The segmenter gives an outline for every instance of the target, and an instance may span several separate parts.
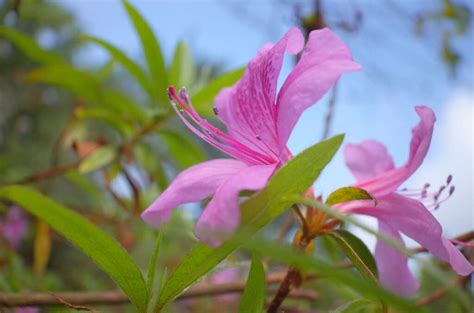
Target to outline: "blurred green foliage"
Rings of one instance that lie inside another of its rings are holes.
[[[233,242],[216,251],[195,242],[189,212],[175,211],[170,223],[161,230],[159,235],[139,219],[139,214],[168,184],[179,171],[202,161],[215,153],[201,145],[180,123],[169,105],[166,93],[167,85],[186,86],[197,112],[213,119],[212,100],[221,89],[236,82],[243,75],[244,68],[221,74],[213,65],[196,61],[184,42],[178,42],[171,60],[163,59],[159,42],[148,24],[130,3],[121,1],[141,44],[143,61],[132,58],[120,49],[101,39],[82,34],[72,15],[57,2],[45,0],[0,1],[0,184],[25,183],[37,191],[13,186],[2,188],[2,196],[11,200],[1,202],[1,211],[7,211],[14,201],[30,212],[28,237],[17,251],[0,241],[0,291],[17,292],[32,290],[45,292],[67,290],[95,291],[116,289],[116,285],[88,258],[65,241],[64,237],[85,252],[127,292],[141,312],[149,294],[152,302],[162,306],[205,275],[231,265],[248,268],[249,252],[256,253],[262,248],[262,264],[254,258],[245,297],[240,308],[260,308],[262,299],[252,298],[247,290],[256,290],[262,295],[263,266],[281,272],[282,264],[297,265],[319,277],[304,283],[305,288],[317,290],[318,302],[287,300],[289,306],[316,312],[334,309],[338,312],[380,312],[380,303],[361,299],[361,295],[378,296],[399,307],[412,309],[411,304],[385,292],[370,281],[377,273],[372,256],[363,242],[344,230],[316,240],[317,259],[293,251],[264,241],[233,252],[243,242]],[[244,220],[250,231],[255,232],[276,218],[289,204],[280,196],[298,194],[307,189],[337,149],[338,143],[322,151],[315,145],[277,174],[266,190],[243,204]],[[178,301],[164,308],[163,312],[222,312],[226,300],[218,297]],[[75,63],[75,56],[86,43],[96,45],[108,52],[109,60],[99,67],[89,67]],[[431,312],[465,312],[464,297],[448,297],[429,308]],[[453,19],[462,33],[466,13],[447,0],[441,18]],[[422,267],[422,296],[443,287]],[[132,305],[98,307],[103,312],[134,312]],[[284,221],[278,218],[260,233],[273,236]],[[344,269],[328,266],[343,264],[349,260],[356,264],[356,268]],[[46,307],[43,312],[66,312],[74,309]],[[336,196],[362,198],[368,195],[356,192]],[[454,52],[447,49],[446,58],[456,63]],[[302,174],[293,180],[294,171]],[[229,305],[235,311],[239,305]],[[264,212],[256,217],[255,211]],[[372,277],[366,281],[362,275]]]

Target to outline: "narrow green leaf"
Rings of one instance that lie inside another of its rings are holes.
[[[356,267],[363,276],[376,282],[378,274],[377,268],[375,260],[373,256],[365,244],[358,238],[352,234],[347,231],[343,230],[335,230],[327,234],[333,238],[334,238],[346,255]]]
[[[103,106],[112,111],[118,115],[123,119],[128,122],[134,122],[142,124],[146,123],[149,119],[145,112],[135,100],[129,97],[129,96],[122,92],[110,89],[104,89],[103,91],[105,99]]]
[[[147,75],[140,66],[131,59],[122,51],[116,47],[105,41],[101,39],[94,37],[85,35],[81,37],[86,40],[94,43],[98,45],[107,50],[109,54],[129,72],[137,81],[144,90],[152,97],[154,93],[153,86]]]
[[[365,299],[358,299],[353,301],[352,301],[342,305],[337,308],[336,309],[331,311],[331,313],[356,313],[365,308],[372,305],[374,303],[370,301]]]
[[[222,88],[230,86],[237,82],[242,76],[246,68],[239,68],[239,69],[225,73],[211,81],[208,85],[204,87],[191,97],[192,104],[198,112],[203,115],[212,116],[214,115],[213,108],[213,103],[214,99]]]
[[[157,261],[160,248],[162,239],[162,234],[161,230],[158,234],[153,251],[149,264],[147,273],[147,277],[146,281],[147,285],[147,289],[150,295],[152,294],[153,290],[156,269],[157,265]]]
[[[193,81],[196,75],[196,71],[192,57],[187,47],[183,41],[180,41],[177,46],[175,50],[173,60],[169,70],[169,80],[170,84],[178,88],[183,87],[183,86],[188,87]]]
[[[28,81],[39,82],[59,86],[68,90],[69,91],[91,103],[103,103],[105,99],[100,86],[93,75],[85,71],[80,70],[68,65],[63,65],[51,65],[34,70],[27,75],[26,80]]]
[[[121,133],[125,137],[132,135],[135,132],[132,126],[115,114],[108,110],[104,108],[78,108],[75,112],[76,117],[79,119],[93,119],[101,121],[111,126]]]
[[[117,156],[117,151],[114,147],[108,146],[104,146],[99,148],[92,153],[83,160],[79,166],[78,171],[83,174],[91,172],[105,166],[113,161]]]
[[[184,169],[196,164],[204,161],[207,159],[205,154],[202,148],[195,142],[189,138],[179,133],[168,130],[161,130],[160,135],[163,139],[171,155],[181,168]]]
[[[285,196],[304,193],[313,183],[341,145],[344,136],[340,135],[319,143],[309,148],[291,160],[276,172],[264,189],[250,198],[241,205],[241,224],[240,231],[250,235],[255,233],[291,206],[292,202],[287,200]],[[214,249],[202,244],[197,244],[187,255],[166,283],[162,291],[158,304],[159,309],[170,302],[192,284],[207,273],[224,259],[228,255],[242,244],[237,235],[236,240],[230,240],[224,243],[221,247]]]
[[[105,62],[93,72],[94,75],[98,82],[105,84],[110,79],[115,67],[116,63],[114,59],[110,58],[109,60]]]
[[[29,58],[39,63],[44,64],[59,64],[65,62],[61,55],[44,49],[38,45],[36,41],[27,35],[10,28],[4,26],[0,26],[0,36],[8,39]]]
[[[259,259],[259,258],[254,255],[252,259],[252,262],[246,286],[241,299],[239,311],[241,313],[261,313],[264,307],[265,297],[265,273],[263,265]]]
[[[159,101],[163,104],[168,104],[168,99],[166,89],[168,85],[167,75],[164,61],[160,46],[151,28],[145,20],[135,8],[126,0],[121,0],[124,6],[130,19],[132,22],[141,42],[143,50],[148,66],[152,81],[152,90]]]
[[[148,299],[148,295],[144,279],[138,267],[124,249],[112,238],[80,215],[67,209],[54,201],[28,188],[20,186],[10,186],[0,189],[0,197],[14,202],[27,211],[47,223],[53,229],[67,239],[74,245],[80,249],[114,280],[129,298],[132,303],[136,306],[139,312],[145,312]]]
[[[117,91],[104,88],[93,74],[86,71],[75,68],[69,65],[51,65],[31,71],[26,77],[27,81],[39,82],[58,86],[63,88],[83,99],[90,105],[98,107],[105,108],[110,111],[108,115],[114,114],[127,121],[136,121],[142,123],[146,120],[146,116],[137,103],[122,92]]]
[[[329,205],[333,205],[339,203],[352,201],[357,200],[372,200],[376,201],[368,192],[360,188],[354,187],[344,187],[338,189],[330,194],[325,202]]]

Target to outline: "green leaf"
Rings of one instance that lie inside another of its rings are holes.
[[[108,146],[104,146],[99,148],[86,157],[81,163],[78,169],[79,173],[84,174],[91,172],[105,166],[113,161],[117,156],[117,151],[114,147]]]
[[[346,255],[356,267],[361,274],[365,277],[372,280],[377,281],[378,272],[375,260],[369,249],[367,247],[360,239],[349,232],[344,230],[335,230],[327,234],[333,238],[334,238]]]
[[[28,81],[39,82],[59,86],[68,90],[69,91],[91,103],[101,103],[105,101],[100,86],[93,75],[85,71],[80,70],[68,65],[63,65],[52,65],[33,70],[27,75],[26,80]]]
[[[191,97],[192,104],[198,112],[203,115],[212,116],[214,115],[213,108],[212,104],[215,98],[222,88],[231,86],[239,80],[242,76],[246,68],[239,68],[239,69],[232,71],[226,73],[218,77],[211,81],[208,85],[204,87]]]
[[[204,161],[207,159],[205,154],[200,146],[195,142],[189,138],[179,133],[168,130],[162,130],[160,134],[168,148],[169,151],[173,158],[178,164],[182,169],[184,169],[196,164]]]
[[[302,152],[277,171],[263,190],[251,197],[241,205],[241,222],[240,233],[253,234],[273,220],[291,206],[292,202],[287,200],[286,196],[297,194],[303,194],[314,182],[339,148],[344,136],[340,135],[319,143]],[[203,244],[197,244],[187,255],[166,283],[162,291],[158,304],[159,309],[170,302],[192,284],[207,273],[243,243],[236,236],[237,240],[229,240],[217,249],[211,248]]]
[[[140,66],[131,59],[122,51],[116,47],[105,41],[101,39],[94,37],[85,35],[81,37],[86,40],[94,43],[102,47],[119,63],[133,76],[144,90],[152,97],[154,93],[153,86],[147,75]]]
[[[134,130],[132,126],[127,123],[118,116],[112,113],[111,111],[104,108],[79,108],[75,110],[76,117],[79,119],[93,119],[98,120],[104,122],[118,131],[124,136],[129,136],[133,134]]]
[[[252,259],[252,262],[246,286],[241,299],[239,311],[241,313],[261,313],[264,307],[265,297],[265,274],[263,265],[259,259],[259,258],[254,255]]]
[[[38,45],[34,39],[25,34],[4,26],[0,26],[0,36],[4,37],[8,39],[29,58],[39,63],[44,64],[59,64],[65,62],[61,55],[53,52],[48,51],[42,48]]]
[[[178,88],[185,86],[189,87],[189,86],[193,81],[196,75],[196,71],[192,57],[187,47],[183,41],[180,41],[177,46],[175,50],[173,60],[169,70],[169,80],[170,84]]]
[[[149,264],[147,273],[147,277],[146,281],[147,287],[149,294],[152,294],[154,285],[155,275],[157,264],[158,254],[160,249],[162,238],[163,236],[161,230],[158,234],[153,251]]]
[[[110,111],[108,115],[114,114],[127,121],[131,120],[143,123],[146,118],[145,114],[133,100],[123,93],[117,91],[104,88],[93,74],[86,71],[75,68],[69,65],[52,65],[34,70],[29,73],[26,78],[29,81],[39,82],[58,86],[64,88],[79,97],[83,99],[91,105],[98,107],[105,108]]]
[[[121,0],[124,6],[130,19],[132,22],[141,42],[143,50],[148,66],[152,81],[152,90],[157,100],[158,100],[163,104],[168,104],[168,99],[166,90],[168,86],[167,75],[164,61],[160,46],[151,28],[137,10],[126,0]]]
[[[338,189],[330,194],[325,202],[329,205],[357,200],[372,200],[376,201],[368,192],[360,188],[354,187],[344,187]]]
[[[30,213],[47,223],[53,229],[67,239],[74,245],[80,249],[114,280],[129,298],[131,302],[135,305],[139,312],[145,312],[148,299],[148,295],[145,282],[138,267],[124,249],[112,238],[80,215],[67,209],[54,201],[28,188],[20,186],[10,186],[0,189],[0,197],[14,202]]]

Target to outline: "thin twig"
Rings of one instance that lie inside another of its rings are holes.
[[[44,170],[38,171],[38,172],[14,182],[1,182],[0,185],[19,184],[26,184],[35,182],[45,180],[59,176],[75,168],[80,165],[80,161],[76,161],[71,163],[54,167]]]
[[[82,159],[63,165],[52,167],[45,170],[38,171],[38,172],[31,175],[23,178],[16,181],[8,182],[0,182],[0,185],[27,184],[50,179],[55,177],[60,176],[68,172],[77,168],[81,163]],[[141,129],[129,140],[121,144],[118,148],[119,153],[125,155],[129,154],[132,148],[141,138],[155,129],[160,120],[158,119],[146,125]]]
[[[325,117],[323,134],[321,140],[323,140],[327,139],[330,134],[332,124],[334,116],[335,107],[337,99],[338,88],[338,84],[336,83],[333,87],[330,98],[328,103],[327,112]]]
[[[470,241],[474,239],[474,231],[470,231],[466,233],[465,233],[451,239],[452,240],[464,242],[466,242]],[[424,247],[419,247],[409,250],[413,253],[420,253],[429,251]]]
[[[70,306],[99,305],[112,305],[129,303],[128,298],[120,291],[106,291],[104,292],[65,292],[49,293],[39,292],[17,293],[4,293],[0,292],[0,307],[37,306],[62,306],[66,303]],[[231,293],[241,293],[245,289],[246,281],[239,281],[225,284],[204,284],[193,287],[177,298],[177,301],[186,299],[202,297],[207,297]],[[313,291],[309,290],[294,290],[287,296],[296,299],[314,301],[318,299],[318,295]],[[277,273],[269,276],[266,280],[268,285],[283,281],[283,273]],[[269,293],[274,293],[276,290],[269,290]]]
[[[423,298],[422,298],[416,302],[416,306],[420,307],[428,305],[440,299],[446,295],[450,290],[450,287],[441,287],[429,295]],[[462,286],[467,283],[467,282],[470,278],[470,276],[460,276],[455,282],[454,284],[458,286]]]

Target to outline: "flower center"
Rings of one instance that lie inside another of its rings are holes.
[[[198,136],[206,142],[230,156],[251,165],[264,164],[273,164],[277,162],[274,158],[258,152],[248,147],[213,125],[199,115],[193,106],[185,89],[181,88],[178,95],[173,87],[168,87],[168,96],[174,109],[186,126]]]

